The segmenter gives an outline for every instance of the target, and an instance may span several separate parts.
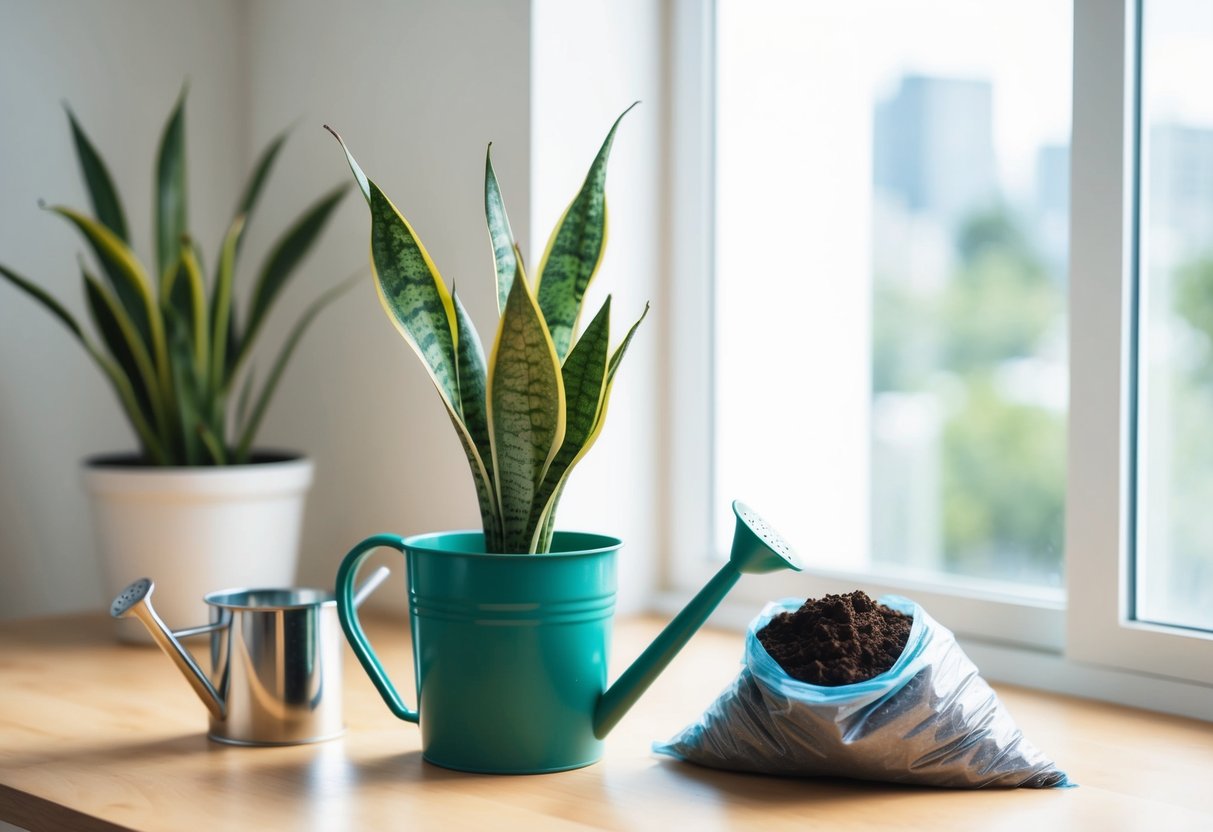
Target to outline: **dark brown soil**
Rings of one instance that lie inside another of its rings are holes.
[[[866,680],[886,671],[896,662],[907,642],[912,623],[911,617],[876,603],[861,590],[844,595],[827,595],[820,599],[809,599],[794,613],[780,613],[756,634],[766,650],[790,676],[801,681],[823,686],[838,686]]]

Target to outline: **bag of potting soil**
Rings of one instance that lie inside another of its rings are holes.
[[[1000,787],[1046,788],[1071,786],[1066,774],[1025,739],[998,698],[956,642],[954,636],[911,600],[891,595],[878,599],[888,617],[910,616],[908,639],[890,668],[862,681],[838,685],[838,674],[846,678],[848,655],[821,662],[807,656],[805,668],[789,664],[797,659],[781,646],[779,658],[800,676],[824,681],[819,685],[792,678],[764,647],[759,632],[778,615],[795,613],[803,602],[792,598],[768,604],[748,628],[742,672],[698,720],[668,742],[653,744],[656,752],[713,768],[791,776],[836,776],[901,783],[963,788]],[[817,632],[848,632],[852,638],[868,636],[879,653],[882,633],[839,617],[841,623],[820,620]]]

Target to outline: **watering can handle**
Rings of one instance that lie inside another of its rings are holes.
[[[393,714],[402,720],[417,723],[419,719],[418,711],[409,708],[403,701],[374,652],[360,624],[354,599],[355,592],[354,581],[361,563],[376,549],[381,547],[398,549],[404,555],[405,550],[402,538],[398,535],[382,534],[369,537],[358,544],[346,555],[341,564],[336,579],[336,590],[339,619],[349,644],[376,688]]]

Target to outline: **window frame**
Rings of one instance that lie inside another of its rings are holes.
[[[1141,126],[1140,84],[1142,0],[1078,0],[1075,5],[1075,90],[1083,89],[1084,96],[1075,95],[1074,145],[1083,149],[1071,156],[1071,396],[1067,495],[1068,655],[1071,659],[1213,685],[1213,633],[1136,621],[1133,616],[1134,556],[1137,540],[1136,506],[1137,422],[1139,210]]]
[[[1071,388],[1067,446],[1066,592],[967,580],[821,570],[746,577],[733,591],[713,620],[740,628],[770,599],[863,589],[872,594],[896,593],[913,597],[954,630],[990,678],[1161,709],[1213,720],[1213,636],[1130,620],[1134,400],[1133,364],[1136,234],[1136,178],[1139,0],[1074,0],[1073,115],[1071,148],[1070,363]],[[657,607],[673,611],[720,566],[713,558],[713,511],[728,511],[728,495],[713,494],[713,226],[714,4],[677,0],[671,5],[670,58],[671,268],[669,334],[669,395],[663,434],[667,441],[665,552]]]

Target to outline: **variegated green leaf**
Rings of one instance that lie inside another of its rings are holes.
[[[571,472],[594,444],[602,431],[616,372],[640,324],[648,314],[649,306],[646,302],[645,308],[640,317],[629,330],[623,341],[611,356],[608,362],[604,386],[593,428],[573,457],[567,464],[560,480],[542,508],[542,521],[539,526],[543,530],[536,548],[536,552],[547,552],[550,546],[552,529],[557,506]]]
[[[491,443],[489,437],[486,397],[487,376],[485,354],[475,326],[456,292],[452,289],[452,298],[457,327],[457,369],[462,421],[481,461],[491,458]],[[486,528],[499,525],[499,514],[491,468],[485,467],[480,471],[473,462],[473,475],[478,478],[484,477],[483,487],[477,483],[477,494],[482,520]]]
[[[204,445],[217,465],[224,465],[228,464],[227,454],[221,439],[213,429],[204,422],[199,423],[198,434]]]
[[[492,457],[483,457],[478,450],[460,417],[447,405],[447,412],[452,424],[456,431],[472,472],[474,485],[482,519],[486,552],[504,552],[497,494],[490,476],[490,470],[484,461]]]
[[[503,313],[513,279],[517,270],[516,245],[491,160],[491,142],[486,155],[485,194],[485,207],[486,219],[496,267],[498,303],[499,313]]]
[[[182,294],[188,294],[189,321],[193,340],[193,352],[198,379],[205,379],[210,348],[209,333],[209,318],[205,294],[205,286],[201,263],[193,246],[186,246],[182,252]],[[234,330],[234,321],[228,328]]]
[[[483,515],[484,507],[496,504],[497,496],[489,474],[489,459],[482,455],[463,420],[458,381],[458,327],[454,303],[431,259],[410,225],[377,186],[368,179],[338,134],[326,125],[341,145],[350,168],[370,207],[372,220],[371,251],[377,290],[381,303],[400,333],[421,359],[442,398],[469,462]],[[500,531],[498,523],[485,523],[486,545],[491,551],[500,549]]]
[[[618,348],[613,352],[608,364],[607,381],[608,388],[612,383],[618,368],[640,325],[647,316],[651,305],[647,301],[641,315],[629,329],[625,337]]]
[[[162,430],[166,425],[160,392],[157,388],[156,375],[145,347],[135,333],[129,319],[119,303],[104,288],[95,278],[82,268],[82,277],[87,305],[95,327],[110,355],[130,380],[135,397],[141,411],[149,422],[156,423]]]
[[[124,308],[91,274],[84,272],[85,294],[95,322],[127,383],[132,398],[142,415],[146,413],[141,403],[146,399],[150,412],[148,423],[153,424],[160,439],[158,444],[164,452],[172,452],[170,436],[170,412],[171,391],[160,380],[145,346],[138,336]]]
[[[458,417],[462,418],[460,398],[458,393],[455,348],[455,316],[451,297],[436,267],[410,225],[374,182],[370,182],[371,252],[377,288],[381,303],[398,330],[423,361],[441,395]]]
[[[79,163],[97,219],[108,228],[122,241],[129,243],[129,238],[126,221],[119,196],[105,163],[90,141],[69,107],[65,104]]]
[[[548,510],[554,496],[594,429],[605,390],[610,336],[610,300],[609,296],[572,349],[561,368],[566,404],[566,429],[563,441],[546,473],[534,500],[529,523],[534,531],[530,551],[537,551],[542,542],[545,517],[555,513]]]
[[[204,426],[204,402],[205,392],[199,389],[201,383],[195,367],[192,344],[191,324],[173,308],[165,308],[165,323],[171,361],[174,392],[177,402],[177,418],[183,464],[192,466],[202,464],[207,453],[199,433]],[[211,461],[217,464],[223,464],[224,455],[221,449],[218,454],[210,452]]]
[[[0,264],[0,275],[6,278],[16,287],[39,303],[73,333],[76,338],[84,343],[86,338],[79,324],[67,309],[56,299],[40,287],[18,273]]]
[[[60,206],[49,209],[71,221],[84,235],[110,279],[118,299],[151,357],[156,370],[157,385],[162,392],[171,389],[169,361],[164,329],[151,288],[151,283],[142,266],[129,247],[105,226],[73,210]]]
[[[500,506],[504,552],[527,552],[530,548],[533,530],[529,526],[532,503],[549,465],[562,443],[565,432],[565,395],[557,355],[535,299],[523,275],[516,273],[494,343],[488,377],[488,414],[496,488]]]
[[[555,525],[556,509],[563,494],[568,479],[567,475],[562,479],[555,492],[549,499],[547,510],[542,523],[539,528],[539,540],[533,552],[537,554],[545,554],[550,552]]]
[[[236,463],[247,462],[258,429],[283,373],[294,351],[307,329],[322,310],[354,285],[361,275],[356,275],[329,289],[310,304],[290,332],[257,398],[248,420],[241,428],[242,433],[234,455]]]
[[[246,422],[249,404],[251,400],[251,393],[253,389],[256,376],[256,365],[251,365],[245,377],[237,401],[235,415],[237,425],[243,426]]]
[[[605,186],[608,159],[615,134],[622,118],[637,105],[633,104],[615,121],[590,168],[581,188],[561,217],[550,238],[539,269],[538,300],[553,339],[559,358],[563,360],[573,340],[581,310],[582,299],[601,261],[605,248],[607,229]]]
[[[183,89],[162,133],[156,164],[156,243],[158,274],[162,274],[175,265],[178,259],[183,235],[187,232],[187,200],[184,109],[186,93]]]
[[[126,310],[141,336],[154,352],[153,327],[159,328],[155,309],[156,305],[151,291],[152,285],[142,265],[127,244],[105,226],[73,209],[62,206],[52,206],[48,209],[60,215],[76,226],[94,253],[100,266],[119,301]]]
[[[233,220],[225,236],[212,295],[211,310],[211,325],[212,329],[210,343],[211,353],[209,387],[212,397],[216,398],[227,389],[229,380],[228,369],[228,349],[231,342],[234,269],[236,249],[244,227],[244,218],[242,214]]]
[[[286,130],[274,138],[262,153],[256,164],[236,209],[236,215],[243,215],[246,219],[245,229],[247,230],[250,218],[279,153],[288,135]]]
[[[348,185],[344,184],[334,189],[313,204],[276,243],[267,258],[254,286],[247,326],[242,338],[240,354],[237,366],[248,355],[270,309],[312,246],[338,204],[348,190]]]
[[[204,281],[196,251],[191,242],[183,246],[177,267],[166,272],[162,280],[160,294],[162,301],[172,313],[179,315],[187,328],[191,355],[195,365],[195,371],[199,378],[206,378],[210,353],[209,344],[209,322],[206,302]],[[170,335],[170,356],[172,351]]]

